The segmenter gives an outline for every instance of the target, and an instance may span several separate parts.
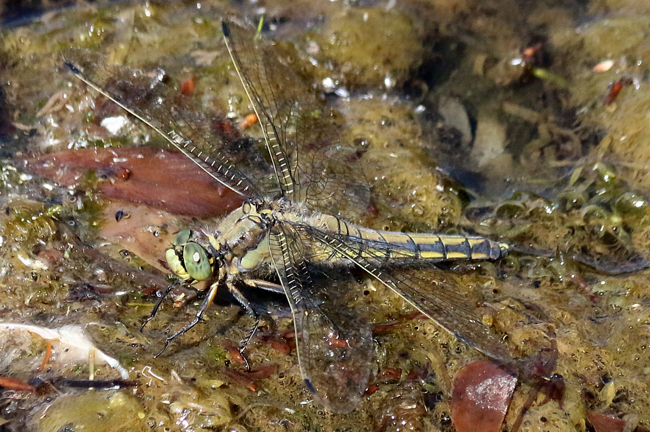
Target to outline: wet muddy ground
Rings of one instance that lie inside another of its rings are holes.
[[[274,40],[278,56],[337,111],[333,121],[341,125],[344,141],[357,150],[359,165],[372,190],[372,204],[357,222],[373,228],[404,231],[478,234],[514,245],[510,256],[495,262],[450,264],[420,277],[434,289],[451,284],[462,290],[515,358],[530,358],[541,352],[557,352],[557,362],[549,373],[560,375],[565,391],[546,400],[552,391],[543,387],[523,416],[521,431],[643,430],[650,427],[648,273],[649,224],[647,198],[650,187],[647,114],[650,103],[646,65],[650,60],[650,8],[643,1],[593,0],[589,2],[425,0],[398,2],[203,2],[93,3],[46,11],[26,25],[6,25],[0,34],[0,135],[0,347],[0,421],[4,430],[184,430],[463,431],[453,412],[460,370],[484,357],[411,310],[400,298],[360,275],[352,275],[358,290],[346,294],[346,304],[363,312],[375,332],[374,376],[360,407],[348,414],[333,414],[320,407],[302,383],[292,343],[290,310],[280,296],[250,293],[263,318],[262,328],[245,352],[253,370],[246,369],[236,347],[254,322],[228,294],[219,297],[202,322],[157,357],[166,337],[190,322],[200,302],[195,289],[178,287],[142,333],[139,328],[154,307],[156,292],[174,281],[161,261],[179,229],[208,227],[240,202],[193,170],[192,164],[165,148],[152,132],[79,82],[65,69],[60,55],[70,47],[84,48],[108,61],[147,71],[164,70],[180,93],[189,95],[214,117],[218,133],[246,146],[231,149],[234,157],[244,158],[256,144],[241,137],[261,137],[255,126],[243,121],[252,111],[231,64],[220,33],[222,17],[264,18],[264,36]],[[505,429],[511,430],[537,383],[523,378],[505,400]]]

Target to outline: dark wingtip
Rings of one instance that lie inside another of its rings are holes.
[[[64,60],[64,65],[74,73],[76,74],[80,74],[81,72],[74,64],[68,61]]]
[[[311,393],[316,393],[316,390],[311,382],[308,378],[305,378],[304,381],[305,384],[308,389]]]
[[[222,31],[225,37],[230,37],[230,30],[228,24],[225,20],[222,20]]]

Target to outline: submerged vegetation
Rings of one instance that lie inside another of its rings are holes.
[[[513,254],[496,262],[450,263],[425,282],[435,289],[458,285],[517,358],[555,350],[557,355],[552,372],[561,376],[565,389],[562,397],[538,397],[526,412],[520,431],[604,430],[601,422],[611,421],[629,430],[650,426],[650,401],[647,389],[648,340],[649,160],[647,64],[650,54],[650,10],[644,1],[537,2],[525,8],[515,1],[419,0],[400,2],[286,2],[279,0],[260,6],[225,2],[97,3],[46,12],[28,24],[0,29],[0,76],[3,82],[0,127],[0,323],[23,323],[55,332],[71,324],[82,326],[98,355],[67,356],[63,337],[48,342],[34,334],[0,325],[0,344],[6,354],[0,363],[0,412],[5,430],[296,430],[463,430],[453,418],[457,372],[481,356],[412,311],[404,302],[375,283],[353,273],[358,292],[344,293],[347,304],[367,311],[376,342],[371,385],[360,408],[343,416],[324,411],[304,388],[294,355],[290,314],[281,296],[250,293],[264,315],[262,328],[245,352],[253,369],[247,370],[237,348],[253,322],[230,297],[220,296],[202,323],[157,357],[166,336],[190,322],[201,299],[193,289],[178,287],[143,334],[138,329],[171,279],[160,261],[179,229],[215,226],[211,216],[239,204],[209,184],[179,185],[172,172],[193,177],[175,157],[146,149],[142,165],[127,163],[134,147],[161,145],[151,133],[106,100],[73,81],[60,60],[69,47],[88,49],[110,62],[128,64],[153,81],[159,71],[210,115],[215,131],[234,143],[230,152],[245,161],[256,149],[259,130],[243,120],[251,112],[219,35],[222,17],[265,17],[264,36],[275,40],[278,56],[334,108],[332,118],[361,164],[372,191],[372,201],[361,222],[373,229],[478,234],[513,245]],[[505,428],[512,429],[535,383],[523,380],[506,399]],[[99,353],[118,360],[129,379],[98,359]],[[178,209],[186,199],[194,202],[192,209]]]

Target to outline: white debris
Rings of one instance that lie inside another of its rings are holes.
[[[593,69],[592,68],[593,72],[600,73],[605,72],[609,70],[614,66],[615,62],[614,60],[606,60],[599,62]]]
[[[465,147],[470,144],[473,138],[470,121],[467,113],[461,101],[452,97],[442,97],[440,100],[438,110],[444,121],[445,126],[454,128],[461,133],[461,146]]]
[[[116,135],[129,121],[126,116],[116,116],[112,117],[107,117],[103,119],[100,123],[100,125],[109,131],[112,135]]]
[[[24,331],[33,333],[49,341],[55,341],[60,343],[65,346],[65,358],[77,361],[87,361],[93,357],[97,362],[104,362],[118,371],[123,379],[128,379],[129,375],[127,370],[121,366],[118,360],[107,355],[97,348],[85,332],[84,328],[79,325],[69,325],[54,329],[34,325],[0,322],[0,331],[4,330],[9,331]]]
[[[496,117],[489,114],[479,113],[477,124],[476,135],[471,155],[472,159],[477,163],[479,167],[483,167],[494,162],[494,160],[505,154],[509,158],[505,150],[507,143],[507,136],[506,127],[498,121]]]

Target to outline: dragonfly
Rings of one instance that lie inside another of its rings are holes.
[[[469,346],[498,361],[511,364],[513,359],[498,337],[480,321],[475,309],[459,291],[426,285],[399,270],[416,266],[431,266],[449,260],[494,260],[508,254],[508,244],[481,237],[372,230],[353,222],[369,208],[370,188],[355,165],[356,151],[340,141],[341,132],[332,112],[279,56],[271,42],[259,37],[259,32],[241,21],[222,21],[222,33],[228,53],[261,128],[260,146],[242,149],[215,134],[208,115],[185,107],[166,85],[163,71],[150,74],[105,66],[84,54],[68,53],[63,60],[76,77],[144,123],[213,178],[243,198],[243,204],[220,221],[215,229],[200,231],[182,230],[166,253],[167,262],[176,275],[186,282],[209,281],[209,289],[192,323],[167,339],[165,346],[198,323],[220,289],[227,289],[255,320],[255,325],[241,345],[245,346],[259,324],[259,316],[241,291],[245,286],[283,293],[291,309],[296,341],[296,353],[302,379],[314,398],[333,412],[350,412],[361,402],[368,385],[373,348],[372,332],[351,314],[318,300],[317,293],[327,293],[331,282],[320,277],[322,272],[355,268],[371,280],[397,294],[410,305]],[[164,296],[160,296],[150,318],[154,316]],[[250,157],[258,148],[261,157]]]

